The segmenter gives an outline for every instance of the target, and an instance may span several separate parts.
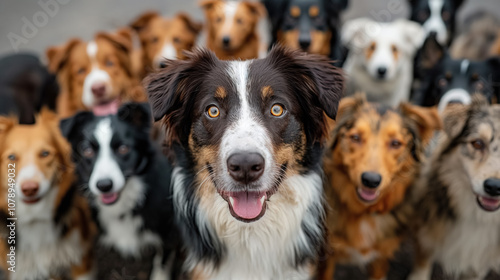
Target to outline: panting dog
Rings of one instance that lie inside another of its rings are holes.
[[[325,114],[334,119],[343,87],[343,78],[340,70],[331,65],[326,57],[311,55],[276,46],[265,59],[245,61],[220,61],[211,51],[199,50],[191,54],[189,61],[169,61],[166,68],[148,78],[146,87],[156,120],[164,119],[170,139],[175,140],[174,148],[179,164],[174,170],[174,207],[186,241],[187,261],[185,268],[197,279],[311,279],[319,252],[324,241],[323,198],[321,169],[322,143],[328,132]]]
[[[206,46],[214,52],[219,59],[227,60],[236,59],[246,60],[258,58],[261,43],[257,30],[257,25],[259,21],[266,13],[264,6],[258,2],[246,1],[218,0],[203,0],[200,4],[204,11],[206,20],[206,31],[207,35],[206,42]]]
[[[8,273],[8,260],[13,260],[7,254],[15,254],[14,271],[8,274],[8,279],[31,280],[61,277],[70,273],[71,279],[80,280],[93,279],[93,248],[96,231],[87,202],[78,192],[75,184],[74,169],[70,158],[71,148],[59,131],[59,120],[55,114],[43,108],[34,125],[19,125],[15,119],[0,117],[0,162],[4,167],[0,173],[2,201],[0,207],[2,225],[1,234],[0,256],[2,268]],[[14,210],[13,216],[7,209],[7,201]],[[7,236],[13,236],[10,230],[15,231],[15,239],[7,239]],[[12,228],[7,228],[12,222],[16,225]],[[14,192],[8,191],[9,186],[14,188]],[[6,218],[18,218],[10,221]]]
[[[414,206],[415,210],[415,234],[417,242],[416,251],[416,266],[409,279],[430,279],[433,261],[441,264],[445,272],[458,279],[484,279],[490,270],[499,271],[500,265],[500,216],[498,212],[500,205],[500,136],[500,105],[489,105],[485,97],[481,95],[474,95],[470,105],[457,104],[449,106],[443,113],[444,134],[439,139],[430,161],[426,164],[416,185],[414,197],[418,201]]]
[[[500,78],[498,74],[500,70],[500,59],[496,57],[481,61],[470,61],[466,59],[455,59],[451,58],[446,49],[437,42],[435,36],[431,35],[426,40],[421,50],[421,53],[416,62],[416,68],[422,78],[420,85],[414,92],[413,98],[414,103],[426,106],[432,106],[437,105],[441,113],[449,103],[456,103],[469,104],[471,100],[471,95],[475,93],[482,93],[489,101],[494,103],[498,102],[500,92],[498,82]]]
[[[394,109],[378,104],[368,103],[362,94],[354,97],[347,97],[341,101],[336,125],[333,131],[323,164],[326,177],[325,190],[330,208],[327,221],[329,244],[331,251],[320,274],[323,280],[332,280],[336,264],[350,264],[368,268],[370,279],[386,279],[390,260],[403,241],[406,234],[407,221],[403,218],[406,214],[398,214],[399,207],[406,202],[406,194],[418,175],[426,146],[436,130],[440,128],[440,120],[436,109],[419,107],[405,103]]]
[[[439,43],[444,46],[449,46],[455,36],[456,18],[457,12],[464,0],[409,0],[411,7],[410,19],[422,25],[426,33],[426,37],[432,33],[436,34],[436,37]]]
[[[63,118],[71,116],[81,110],[90,110],[99,115],[115,113],[121,102],[134,101],[145,101],[146,97],[139,82],[134,75],[131,63],[132,39],[130,30],[124,28],[116,33],[106,33],[102,32],[95,35],[94,40],[87,42],[77,39],[71,39],[64,45],[47,49],[47,55],[49,62],[49,69],[57,75],[61,90],[56,105],[57,112]]]
[[[121,106],[116,115],[96,116],[89,112],[83,112],[61,122],[62,131],[73,146],[73,157],[76,162],[80,181],[90,200],[91,206],[95,211],[95,218],[101,230],[99,240],[103,245],[113,248],[125,257],[130,256],[140,258],[146,248],[154,248],[156,252],[150,279],[170,279],[172,259],[177,248],[181,246],[177,229],[174,223],[172,192],[170,186],[172,167],[163,155],[156,148],[149,135],[152,121],[149,105],[145,103],[129,103]]]
[[[262,0],[267,9],[269,18],[271,25],[271,33],[272,37],[271,46],[277,43],[296,49],[300,49],[309,53],[325,55],[336,61],[337,65],[341,65],[341,61],[344,57],[344,53],[341,47],[340,36],[340,13],[348,7],[348,0]]]
[[[141,44],[140,57],[139,76],[143,77],[154,69],[162,67],[164,59],[185,59],[184,51],[188,51],[192,49],[202,28],[201,24],[191,19],[187,14],[181,13],[176,14],[173,18],[169,19],[161,17],[157,12],[146,12],[133,21],[130,25],[138,35]]]
[[[359,18],[345,22],[342,32],[342,41],[349,47],[349,53],[343,67],[347,75],[347,91],[349,95],[358,91],[365,92],[369,101],[382,103],[386,105],[396,106],[403,101],[408,101],[413,79],[413,67],[414,55],[424,41],[424,32],[421,26],[416,23],[403,19],[399,19],[390,23],[380,23],[367,18]]]

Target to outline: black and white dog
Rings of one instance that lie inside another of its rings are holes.
[[[154,118],[165,122],[170,139],[176,139],[179,144],[174,146],[179,166],[173,170],[174,206],[180,222],[187,249],[186,269],[201,279],[310,279],[313,274],[319,251],[324,242],[323,209],[321,169],[322,143],[326,134],[326,116],[335,117],[343,87],[343,77],[340,70],[331,65],[326,57],[275,47],[265,59],[245,61],[220,61],[211,51],[197,50],[186,60],[167,61],[167,67],[149,77],[146,82]]]
[[[449,46],[455,34],[457,12],[464,0],[409,0],[411,7],[411,14],[410,19],[421,24],[426,32],[427,36],[434,32],[437,36],[437,39],[440,44],[444,46]]]
[[[72,145],[74,158],[80,179],[95,211],[95,217],[102,233],[100,239],[102,243],[117,250],[121,255],[139,257],[146,247],[153,247],[157,250],[150,279],[170,279],[169,255],[180,245],[178,232],[175,227],[170,183],[172,168],[167,160],[155,146],[149,136],[152,121],[149,104],[131,103],[122,106],[116,115],[101,117],[94,116],[92,112],[83,112],[61,122],[62,131]]]

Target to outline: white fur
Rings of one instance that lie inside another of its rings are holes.
[[[224,5],[224,15],[225,17],[223,26],[221,27],[222,31],[222,34],[227,34],[228,36],[233,25],[234,19],[239,3],[236,1],[227,1]]]
[[[461,73],[464,74],[468,71],[470,64],[469,60],[465,59],[461,62],[460,70],[461,68]]]
[[[97,45],[93,40],[87,44],[87,54],[93,65],[94,65],[90,71],[85,78],[84,83],[82,95],[82,101],[84,105],[88,108],[92,108],[95,104],[95,98],[92,92],[92,85],[99,83],[104,83],[106,86],[106,92],[112,92],[111,78],[107,72],[101,69],[97,66],[95,62],[98,49]]]
[[[342,42],[349,46],[350,52],[343,67],[348,77],[347,93],[351,94],[358,91],[366,92],[369,100],[393,106],[397,106],[401,101],[408,101],[413,78],[413,56],[424,40],[424,31],[419,24],[401,18],[391,23],[381,23],[365,18],[359,18],[345,23],[342,32]],[[372,42],[376,42],[376,48],[370,59],[366,59],[365,51]],[[385,79],[378,79],[377,72],[378,67],[387,67],[387,73]],[[399,52],[397,61],[391,51],[392,44],[396,46]]]
[[[437,40],[441,45],[446,46],[449,35],[445,24],[442,18],[442,9],[444,4],[444,0],[429,0],[428,2],[430,10],[430,15],[428,19],[423,23],[423,27],[425,31],[427,36],[432,32],[437,32]]]
[[[166,59],[172,59],[170,60],[177,59],[177,51],[171,42],[167,42],[162,48],[159,54],[154,60],[155,60],[155,65],[157,65],[159,66],[162,61]]]
[[[471,95],[465,90],[460,88],[457,88],[450,90],[444,94],[440,101],[438,105],[438,108],[439,112],[443,112],[449,103],[453,100],[457,100],[461,102],[462,104],[467,105],[471,103]]]
[[[36,198],[41,198],[49,191],[51,183],[50,179],[45,177],[42,171],[34,164],[30,164],[20,169],[18,176],[17,175],[16,192],[17,196],[21,198],[25,198],[25,196],[22,192],[21,185],[26,182],[29,181],[37,182],[39,185],[39,189]],[[23,203],[20,199],[20,203]]]
[[[111,118],[105,118],[98,123],[94,132],[94,136],[99,144],[99,152],[89,180],[89,189],[96,195],[100,195],[101,191],[97,187],[97,182],[102,179],[111,179],[113,183],[113,187],[111,192],[119,192],[124,188],[125,182],[125,178],[118,164],[114,159],[114,154],[111,148],[111,142],[113,134],[113,131],[111,127]]]

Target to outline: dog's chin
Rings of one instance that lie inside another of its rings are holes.
[[[225,191],[217,189],[219,194],[228,204],[229,210],[232,216],[236,219],[242,222],[249,223],[257,221],[265,215],[268,200],[272,196],[273,192],[269,191],[250,191],[246,190],[238,191]]]
[[[493,212],[499,209],[500,207],[500,197],[498,198],[487,197],[483,196],[477,195],[477,201],[479,206],[484,210],[488,212]]]
[[[372,189],[361,186],[358,186],[356,190],[357,195],[361,202],[368,204],[372,204],[376,202],[380,196],[380,190],[378,189]]]

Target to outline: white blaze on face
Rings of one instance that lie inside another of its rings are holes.
[[[95,105],[96,100],[92,91],[92,86],[102,83],[102,84],[106,85],[106,92],[111,92],[111,78],[107,72],[99,68],[96,61],[97,57],[98,47],[96,42],[92,41],[87,44],[87,54],[91,62],[92,67],[91,70],[86,77],[84,81],[83,91],[82,96],[82,102],[86,107],[91,108]]]
[[[238,2],[236,1],[227,1],[224,5],[224,17],[225,15],[224,23],[221,29],[223,36],[229,36],[230,32],[231,29],[233,25],[234,19],[238,6]]]
[[[426,35],[428,35],[432,32],[437,32],[437,41],[442,45],[446,45],[449,36],[448,31],[444,22],[442,18],[442,11],[444,4],[444,0],[429,0],[430,16],[423,24],[423,26],[426,32]]]
[[[163,60],[168,59],[172,59],[170,60],[177,59],[177,51],[171,42],[166,42],[162,48],[159,54],[155,59],[155,67],[160,67],[160,64]]]

